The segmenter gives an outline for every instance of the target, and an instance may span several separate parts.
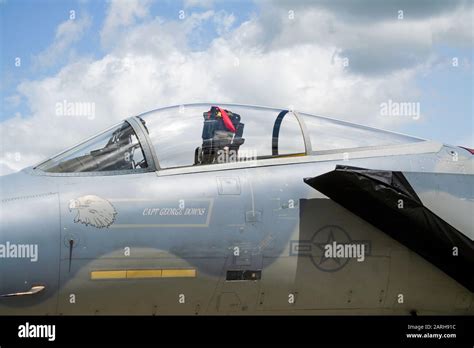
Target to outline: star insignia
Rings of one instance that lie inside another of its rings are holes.
[[[331,229],[328,235],[327,241],[326,242],[318,243],[313,243],[322,251],[322,255],[319,264],[320,265],[327,261],[327,260],[331,259],[339,265],[341,264],[341,260],[339,258],[335,257],[331,258],[325,257],[325,246],[329,244],[332,244],[335,239],[333,231]]]

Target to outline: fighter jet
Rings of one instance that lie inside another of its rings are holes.
[[[69,315],[346,314],[474,314],[473,150],[292,110],[217,103],[199,103],[162,108],[127,119],[69,149],[17,173],[1,177],[0,288],[0,315]]]

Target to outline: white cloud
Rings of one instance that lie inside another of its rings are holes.
[[[471,1],[470,5],[461,6],[449,14],[444,16],[437,16],[430,20],[430,26],[433,32],[433,40],[437,43],[449,42],[450,45],[455,45],[459,46],[472,47],[474,40],[473,20],[474,10],[474,6]]]
[[[228,33],[235,22],[236,19],[233,13],[229,14],[226,12],[221,10],[221,11],[216,12],[213,18],[217,31],[218,35],[222,36],[223,35]]]
[[[115,39],[119,38],[118,32],[125,27],[135,24],[137,20],[145,18],[149,15],[149,9],[151,4],[151,0],[110,0],[106,16],[104,25],[100,34],[102,43],[107,46]]]
[[[411,101],[420,95],[413,82],[418,71],[426,68],[426,61],[430,59],[431,34],[441,26],[449,29],[448,20],[429,21],[424,18],[411,23],[410,29],[391,22],[381,22],[375,27],[366,28],[357,24],[339,23],[331,12],[308,10],[296,22],[288,21],[288,12],[269,9],[262,18],[254,17],[234,29],[235,15],[210,11],[191,13],[183,20],[175,19],[149,18],[149,2],[112,1],[100,36],[110,49],[105,56],[96,60],[80,59],[63,67],[56,75],[42,79],[23,82],[18,88],[19,92],[29,103],[31,114],[27,117],[15,116],[0,125],[4,151],[0,161],[2,172],[20,169],[65,148],[123,118],[166,105],[203,101],[217,101],[287,107],[292,105],[297,109],[323,115],[333,116],[376,126],[386,126],[395,119],[380,118],[380,103],[388,100]],[[345,50],[364,51],[363,44],[369,39],[378,49],[394,52],[390,45],[383,46],[384,40],[402,49],[404,39],[409,50],[414,48],[414,55],[424,54],[426,59],[405,66],[388,69],[382,74],[351,73],[339,60]],[[55,104],[64,100],[95,103],[96,117],[92,120],[82,117],[55,116]],[[196,50],[190,47],[188,38],[199,39],[199,28],[210,24],[219,25],[219,35],[206,49]],[[21,161],[12,160],[6,154],[21,153]],[[116,35],[126,27],[126,35]]]
[[[82,38],[86,30],[90,27],[91,19],[86,13],[79,18],[73,19],[69,19],[63,22],[57,27],[54,42],[47,48],[36,56],[34,58],[34,65],[41,68],[49,67],[55,64],[71,47],[71,46]]]
[[[472,46],[474,35],[472,28],[472,3],[438,3],[437,7],[448,7],[446,12],[435,12],[430,16],[411,16],[410,8],[414,4],[406,3],[404,20],[398,20],[396,16],[397,11],[387,11],[394,15],[381,20],[369,17],[373,6],[362,6],[358,3],[320,1],[312,3],[302,2],[305,7],[298,7],[295,3],[283,1],[279,3],[272,3],[262,11],[263,26],[244,40],[252,45],[259,44],[265,49],[270,50],[301,44],[313,44],[324,47],[337,47],[341,56],[349,58],[350,63],[348,68],[351,72],[366,74],[384,74],[407,68],[415,68],[430,59],[434,45],[446,43]],[[378,8],[372,11],[388,14],[381,9],[393,6],[393,1],[390,3],[367,1]],[[344,16],[340,11],[342,7],[357,8],[354,14]],[[417,14],[424,13],[421,8],[426,4],[415,4]],[[434,9],[426,9],[425,13],[429,13]],[[335,6],[340,12],[334,12]]]

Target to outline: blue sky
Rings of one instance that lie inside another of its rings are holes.
[[[17,1],[6,1],[1,4],[1,71],[2,80],[1,91],[1,99],[14,94],[19,83],[25,80],[41,79],[55,73],[60,68],[60,64],[44,69],[33,68],[33,57],[41,52],[53,42],[57,26],[67,18],[71,9],[82,11],[86,9],[94,14],[93,26],[88,30],[88,35],[80,40],[75,48],[79,53],[100,56],[100,46],[98,37],[90,34],[99,32],[100,24],[99,20],[104,18],[107,3],[99,1],[90,2],[85,5],[78,1],[67,1],[53,0],[41,1],[19,0]],[[15,111],[26,113],[28,107],[24,100],[19,106],[10,106],[2,103],[3,107],[0,116],[2,120],[12,117]],[[14,62],[17,57],[21,57],[21,66],[17,67]]]
[[[130,114],[161,106],[221,98],[226,101],[284,107],[290,105],[302,110],[459,145],[473,146],[473,64],[472,1],[393,1],[375,2],[371,0],[349,1],[214,1],[210,0],[158,1],[115,0],[111,1],[0,0],[0,51],[1,97],[0,124],[3,141],[0,162],[10,168],[28,165],[33,161],[56,151]],[[54,103],[63,99],[89,101],[97,103],[98,117],[86,125],[83,120],[62,120],[53,117]],[[380,104],[388,101],[420,103],[421,118],[417,120],[406,117],[384,119],[380,114]],[[59,141],[41,141],[12,146],[10,139],[35,139],[41,135],[40,127],[64,137],[64,144],[59,147]],[[10,164],[11,153],[23,153],[21,163]],[[334,63],[334,55],[340,61],[347,57],[348,66],[342,67]],[[403,9],[405,18],[397,21],[397,9]],[[15,67],[15,57],[21,57],[21,67]],[[456,56],[460,66],[452,67],[452,61]],[[237,57],[240,63],[235,70],[232,65]],[[72,23],[69,18],[72,9],[76,16]],[[178,17],[183,10],[186,18]]]

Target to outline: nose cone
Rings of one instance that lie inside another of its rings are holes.
[[[37,294],[8,297],[0,297],[0,314],[31,314],[54,313],[54,296],[58,286],[59,244],[60,237],[59,202],[57,187],[52,179],[23,172],[19,172],[11,175],[0,177],[1,198],[0,203],[0,295],[24,293],[39,285],[44,286],[44,290]]]

